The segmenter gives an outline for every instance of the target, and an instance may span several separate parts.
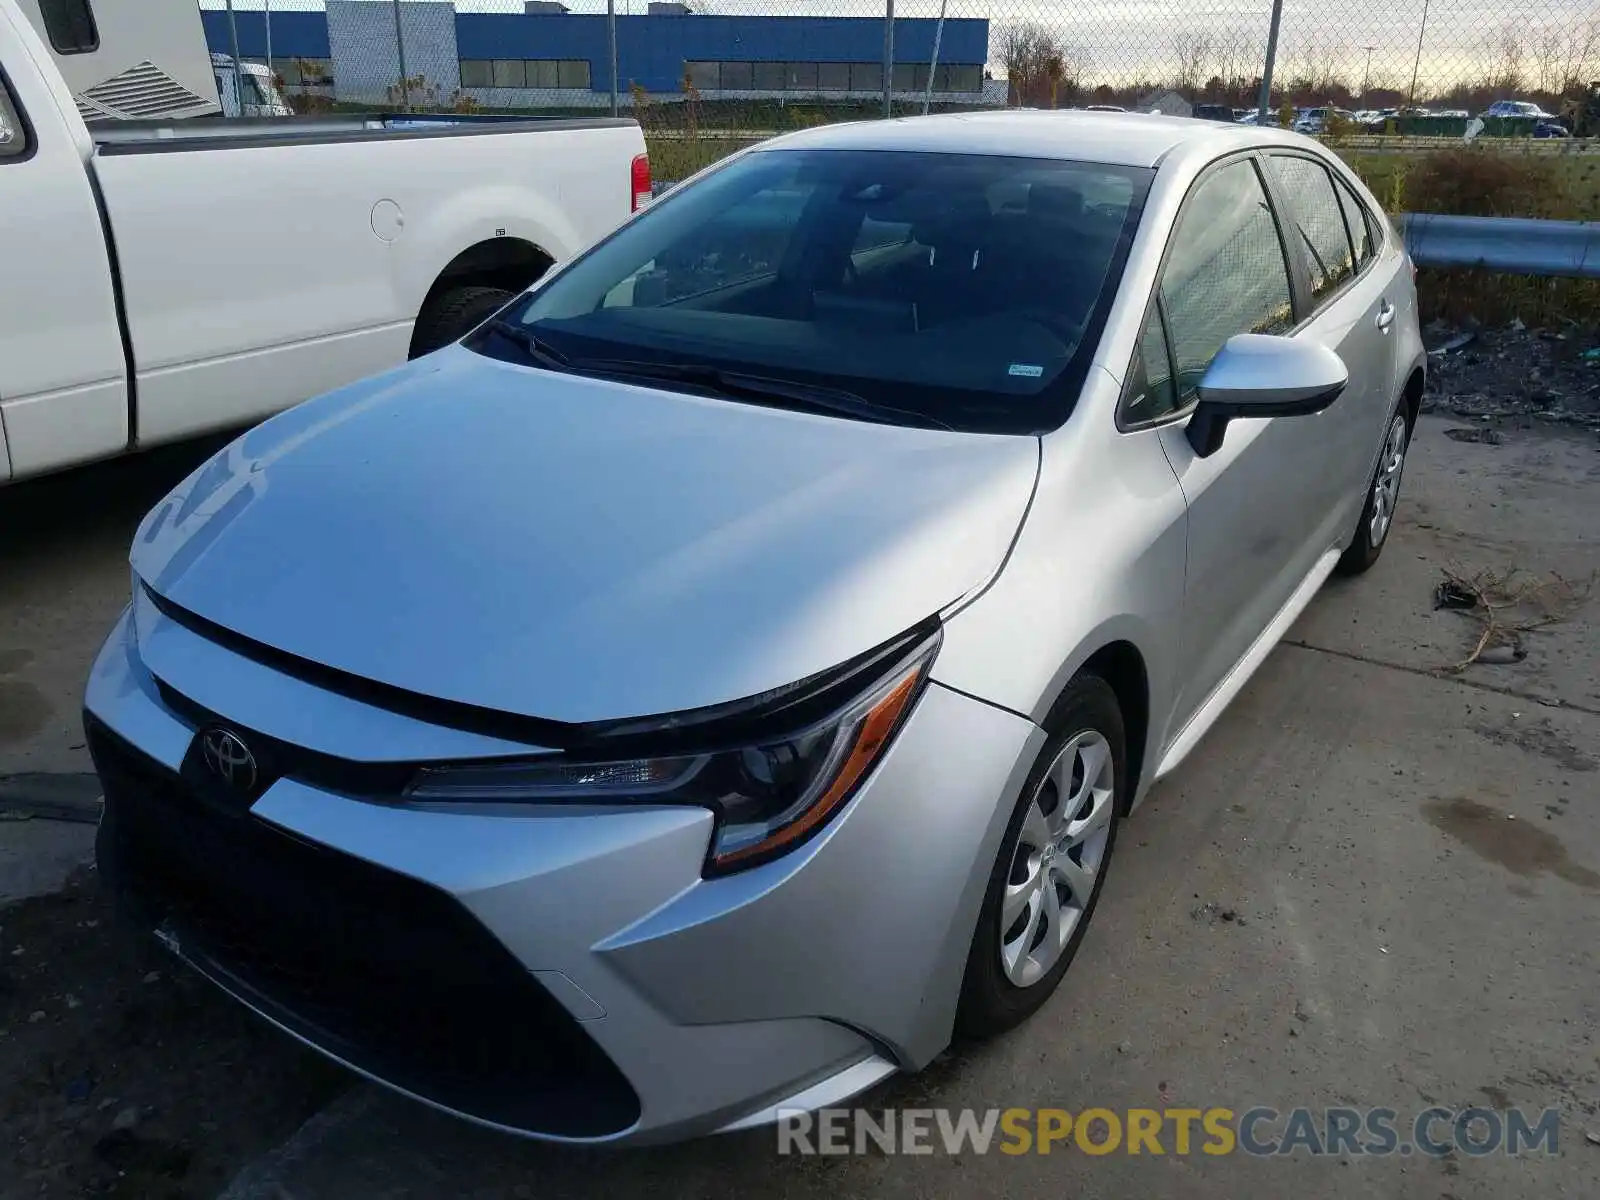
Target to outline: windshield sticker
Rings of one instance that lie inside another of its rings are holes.
[[[1035,378],[1042,377],[1043,371],[1042,365],[1022,363],[1011,363],[1008,369],[1008,375],[1016,377]]]

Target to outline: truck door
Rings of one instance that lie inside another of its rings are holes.
[[[31,29],[20,30],[0,8],[0,482],[119,452],[129,445],[129,398],[125,357],[104,230],[79,146],[56,105],[65,85],[52,90],[39,72],[50,62],[41,49],[37,58],[26,51]]]

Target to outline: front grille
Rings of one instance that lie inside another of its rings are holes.
[[[574,1020],[467,910],[443,892],[375,865],[299,839],[244,811],[198,801],[187,784],[90,717],[86,721],[89,745],[106,796],[99,853],[103,872],[149,921],[172,931],[184,956],[223,986],[322,1049],[388,1083],[462,1113],[515,1129],[575,1138],[605,1136],[630,1127],[640,1115],[638,1097],[620,1071]]]

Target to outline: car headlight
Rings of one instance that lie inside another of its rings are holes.
[[[603,757],[604,739],[589,753],[567,753],[540,758],[435,767],[420,770],[404,795],[411,802],[688,804],[710,808],[717,818],[707,865],[707,874],[754,866],[796,847],[823,826],[844,804],[891,743],[921,693],[939,643],[938,628],[903,639],[850,671],[834,672],[815,690],[804,684],[760,698],[772,710],[771,696],[779,696],[775,715],[794,721],[787,729],[762,733],[751,726],[773,726],[771,716],[752,722],[749,714],[732,713],[726,721],[685,721],[682,716],[655,723],[654,730],[708,748],[624,757]],[[632,727],[625,736],[632,740],[650,736],[651,728]],[[751,730],[743,736],[726,736],[741,727]]]

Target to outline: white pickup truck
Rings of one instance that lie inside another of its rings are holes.
[[[14,0],[0,0],[0,483],[256,419],[449,342],[557,263],[616,226],[650,198],[649,166],[638,124],[624,120],[465,120],[454,118],[353,118],[85,124],[49,52]]]

